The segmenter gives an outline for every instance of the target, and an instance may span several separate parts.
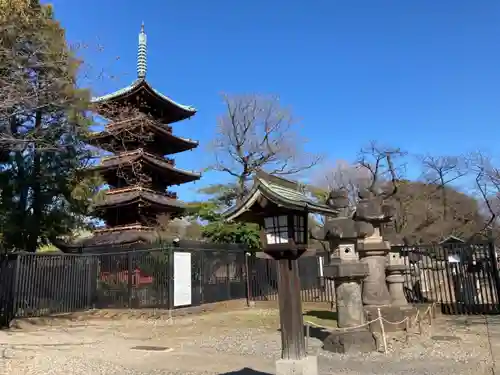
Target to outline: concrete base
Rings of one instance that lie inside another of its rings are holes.
[[[332,332],[323,342],[323,349],[329,351],[337,353],[362,353],[376,351],[377,349],[375,338],[371,332],[365,329],[360,329],[360,330]]]
[[[318,375],[318,364],[317,357],[313,356],[309,356],[299,360],[285,359],[281,359],[276,361],[276,375]]]
[[[409,318],[411,322],[417,314],[417,308],[410,306],[399,307],[397,306],[384,306],[380,308],[382,317],[389,322],[402,322],[398,324],[390,324],[384,321],[384,328],[385,332],[392,332],[403,331],[406,327],[406,323],[401,321],[403,321],[407,318]],[[371,321],[378,318],[378,306],[365,306],[366,321]],[[381,333],[380,321],[377,321],[369,325],[369,331],[376,333]]]

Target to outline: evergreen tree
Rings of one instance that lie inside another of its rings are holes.
[[[38,246],[49,243],[51,238],[66,234],[72,230],[85,225],[91,196],[96,192],[99,184],[98,178],[86,175],[83,171],[92,156],[84,141],[91,120],[87,114],[89,99],[88,91],[78,89],[76,82],[80,62],[73,55],[66,42],[64,30],[54,18],[52,7],[33,0],[0,0],[0,86],[6,89],[0,94],[0,143],[2,154],[0,169],[0,231],[3,237],[2,245],[5,251],[20,250],[34,252]]]

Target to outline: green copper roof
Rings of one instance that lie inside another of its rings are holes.
[[[251,190],[247,195],[244,200],[224,213],[224,216],[228,221],[235,220],[247,211],[249,211],[253,205],[258,204],[259,198],[262,196],[277,205],[288,209],[328,215],[332,215],[337,212],[326,205],[316,202],[307,196],[302,186],[298,183],[284,179],[259,171],[256,176],[254,184]]]
[[[106,95],[91,98],[92,103],[101,103],[115,99],[133,92],[134,91],[141,88],[141,86],[149,90],[161,100],[169,103],[187,112],[196,113],[197,111],[195,107],[183,105],[166,96],[150,86],[145,80],[145,78],[139,78],[131,84],[121,89]]]

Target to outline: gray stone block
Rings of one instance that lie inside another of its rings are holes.
[[[276,375],[318,375],[318,364],[317,357],[313,356],[309,356],[299,360],[287,359],[281,359],[276,361]]]
[[[324,276],[327,277],[336,279],[337,278],[361,278],[365,277],[368,273],[368,265],[364,263],[358,262],[345,262],[341,263],[338,263],[326,266],[324,266]]]
[[[372,333],[364,328],[359,330],[332,332],[323,342],[323,349],[331,352],[340,353],[363,353],[375,351],[377,350],[376,342]]]

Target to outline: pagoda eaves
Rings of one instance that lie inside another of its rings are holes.
[[[115,103],[118,107],[123,103],[137,101],[139,97],[141,102],[155,112],[156,116],[163,119],[166,124],[177,122],[191,117],[196,114],[197,110],[193,107],[180,104],[150,86],[145,78],[139,78],[126,87],[106,95],[92,98],[92,103],[95,104],[96,112],[106,117],[105,113],[110,113],[104,108]]]
[[[118,177],[117,171],[128,168],[132,169],[135,165],[140,164],[147,167],[150,170],[156,170],[163,180],[169,182],[164,184],[166,186],[179,185],[185,183],[196,181],[201,178],[201,174],[194,172],[181,169],[174,166],[175,162],[171,159],[167,159],[159,157],[139,149],[134,151],[104,158],[99,165],[92,168],[93,171],[100,172],[108,184],[116,186],[116,181]]]
[[[146,129],[141,129],[141,124],[125,124],[117,126],[112,124],[106,125],[104,131],[91,133],[88,137],[88,142],[93,145],[110,152],[120,151],[125,141],[129,143],[145,143],[145,147],[153,149],[163,155],[169,155],[185,151],[191,150],[199,146],[199,142],[183,137],[175,136],[169,128],[151,123],[146,124]],[[134,130],[149,130],[155,139],[142,139],[145,137],[138,131],[136,137]],[[120,133],[124,133],[125,137],[120,137]]]

